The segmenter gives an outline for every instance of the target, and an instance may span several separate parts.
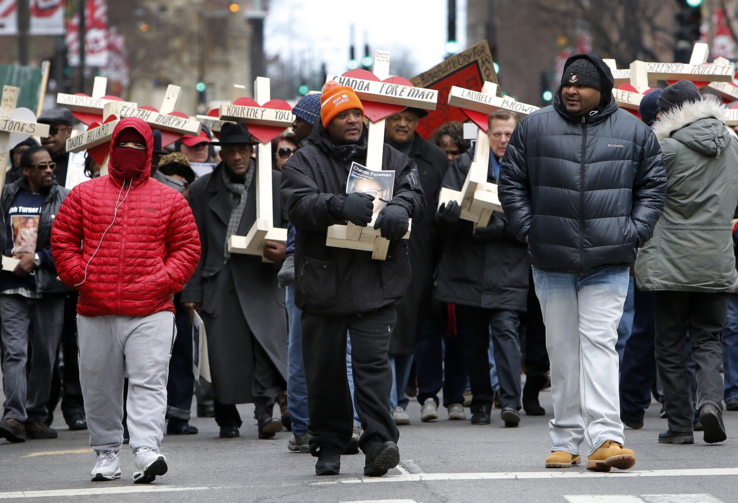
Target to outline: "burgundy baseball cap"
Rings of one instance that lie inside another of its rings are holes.
[[[202,129],[197,137],[190,135],[186,135],[182,138],[181,143],[189,147],[194,147],[194,146],[204,142],[209,143],[212,141]]]

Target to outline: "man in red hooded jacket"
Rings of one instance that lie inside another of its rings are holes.
[[[78,325],[80,375],[91,445],[97,454],[97,463],[91,474],[93,480],[111,480],[120,477],[118,454],[123,440],[123,378],[128,377],[127,421],[135,468],[133,479],[135,483],[148,483],[167,472],[166,458],[160,454],[167,400],[166,389],[169,359],[176,334],[172,294],[180,292],[197,267],[200,254],[200,241],[194,218],[188,204],[181,194],[150,177],[153,135],[146,122],[136,118],[125,118],[116,126],[111,143],[108,175],[77,185],[62,205],[55,219],[52,234],[52,254],[61,280],[79,290]]]

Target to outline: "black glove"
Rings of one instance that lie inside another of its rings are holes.
[[[460,219],[461,209],[459,205],[455,200],[452,200],[447,203],[442,203],[438,209],[435,216],[435,220],[438,225],[449,226],[454,224]]]
[[[366,193],[354,193],[344,196],[336,196],[336,200],[334,204],[335,212],[341,220],[347,220],[358,226],[366,226],[372,220],[373,214],[373,205],[374,197]]]
[[[471,238],[477,242],[490,241],[501,238],[505,231],[506,225],[505,221],[493,214],[490,221],[486,227],[477,227]]]
[[[374,229],[381,229],[381,236],[391,241],[400,241],[407,232],[409,225],[409,216],[407,210],[403,207],[397,204],[387,205],[381,212],[380,212],[374,225]]]
[[[287,256],[278,274],[278,283],[281,288],[288,286],[294,282],[295,276],[294,260],[294,256]]]

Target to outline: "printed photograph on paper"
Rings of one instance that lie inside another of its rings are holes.
[[[40,217],[38,216],[11,216],[11,223],[13,234],[13,247],[11,254],[16,256],[22,253],[28,253],[35,254]]]
[[[353,162],[349,172],[347,184],[347,194],[356,193],[366,193],[374,196],[373,221],[379,213],[393,197],[393,192],[395,171],[380,171],[372,170],[355,162]]]

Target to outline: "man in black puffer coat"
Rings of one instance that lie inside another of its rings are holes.
[[[624,434],[619,414],[617,332],[629,283],[629,268],[635,262],[635,249],[649,240],[663,209],[667,185],[659,144],[650,129],[629,113],[619,110],[612,96],[613,76],[600,57],[590,54],[580,54],[568,59],[553,106],[532,113],[517,126],[501,166],[500,200],[516,236],[528,243],[536,291],[542,307],[551,367],[554,418],[549,425],[553,451],[546,461],[547,468],[564,467],[579,463],[581,444],[586,440],[589,457],[587,469],[608,472],[612,467],[627,469],[636,464],[633,451],[623,448]]]

